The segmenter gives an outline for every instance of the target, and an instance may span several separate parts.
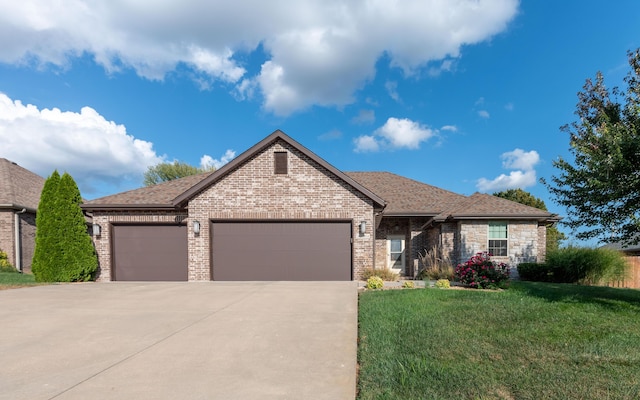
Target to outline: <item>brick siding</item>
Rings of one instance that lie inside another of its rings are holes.
[[[99,264],[96,279],[98,281],[110,281],[112,268],[111,251],[111,232],[112,224],[125,223],[174,223],[182,221],[187,218],[186,212],[174,211],[95,211],[93,217],[93,223],[101,226],[101,236],[93,236],[93,240],[98,257]]]
[[[189,281],[210,280],[212,269],[215,277],[215,264],[210,266],[210,220],[244,219],[259,220],[352,220],[353,254],[353,266],[354,278],[358,279],[364,269],[373,265],[373,205],[370,199],[360,193],[327,170],[285,142],[280,140],[259,152],[213,185],[190,200],[188,205],[189,217],[188,231],[189,265]],[[274,174],[274,152],[288,152],[288,174],[278,175]],[[191,221],[201,221],[200,235],[194,235]],[[360,221],[367,221],[367,231],[363,236],[359,232]],[[251,244],[247,243],[247,254],[251,254]]]
[[[2,209],[0,212],[0,250],[6,253],[8,257],[8,261],[13,265],[15,264],[14,223],[14,211],[9,209]]]

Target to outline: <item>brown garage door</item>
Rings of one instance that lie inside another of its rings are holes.
[[[218,281],[275,280],[300,281],[343,281],[352,279],[351,230],[351,222],[214,222],[212,226],[212,251],[213,279]]]
[[[113,226],[113,257],[114,271],[113,280],[122,281],[186,281],[188,276],[187,267],[187,230],[186,225],[177,225],[119,225]]]

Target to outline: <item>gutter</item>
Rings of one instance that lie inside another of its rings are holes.
[[[21,274],[23,271],[21,256],[21,248],[22,244],[20,232],[20,219],[19,215],[27,212],[27,208],[23,208],[14,214],[14,218],[15,250],[15,267]]]
[[[81,209],[88,211],[102,210],[106,211],[113,210],[176,210],[181,208],[168,204],[92,204],[82,204]]]

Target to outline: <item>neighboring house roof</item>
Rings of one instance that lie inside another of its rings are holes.
[[[465,199],[465,196],[388,172],[347,172],[346,174],[381,197],[387,202],[387,206],[382,213],[387,216],[434,216],[444,211],[448,204]]]
[[[0,208],[27,209],[32,212],[36,211],[38,206],[41,192],[44,185],[45,179],[38,175],[22,167],[15,163],[4,158],[0,158]]]
[[[620,242],[612,242],[614,243],[609,243],[602,246],[601,247],[601,248],[605,248],[617,250],[625,252],[640,252],[640,242],[636,244],[632,245],[625,246]]]

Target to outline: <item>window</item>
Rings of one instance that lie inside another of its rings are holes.
[[[491,255],[504,257],[508,256],[508,235],[507,222],[489,222],[488,241],[488,251]]]
[[[274,173],[277,174],[288,174],[287,152],[274,152]]]

